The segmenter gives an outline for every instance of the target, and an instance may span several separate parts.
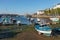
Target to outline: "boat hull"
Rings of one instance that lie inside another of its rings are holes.
[[[0,35],[0,39],[4,38],[8,38],[16,36],[17,33],[11,32],[1,32]]]
[[[51,30],[49,31],[45,31],[36,29],[37,31],[43,33],[47,33],[51,34]]]

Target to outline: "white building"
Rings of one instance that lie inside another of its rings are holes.
[[[38,16],[40,14],[44,14],[44,10],[40,10],[38,11],[37,12]]]
[[[53,9],[60,8],[60,3],[56,5],[53,7]]]

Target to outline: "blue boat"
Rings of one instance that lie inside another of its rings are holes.
[[[60,28],[56,27],[57,28],[53,28],[52,31],[51,35],[53,36],[57,36],[60,35]]]
[[[49,26],[45,25],[40,26],[42,25],[35,25],[35,30],[37,30],[39,34],[43,34],[42,33],[47,36],[51,36],[50,35],[52,31],[52,30]]]
[[[8,38],[16,36],[19,32],[14,32],[19,29],[17,29],[17,28],[12,30],[9,28],[3,28],[5,29],[0,29],[0,39],[4,38]]]

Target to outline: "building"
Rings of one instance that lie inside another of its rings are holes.
[[[38,12],[37,10],[37,15],[42,14],[44,14],[44,10],[39,10]]]
[[[53,7],[53,9],[60,8],[60,3],[59,3]]]

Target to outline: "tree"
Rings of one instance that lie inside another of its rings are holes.
[[[44,10],[44,12],[46,15],[50,15],[51,13],[50,7],[49,9]]]
[[[57,8],[57,12],[59,16],[60,14],[60,8]]]

